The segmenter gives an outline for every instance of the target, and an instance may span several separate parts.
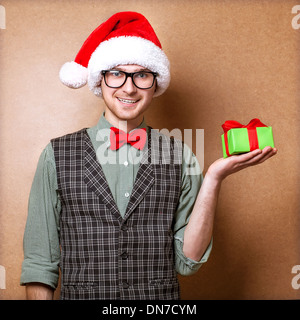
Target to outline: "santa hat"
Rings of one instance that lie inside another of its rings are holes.
[[[108,70],[120,65],[136,64],[158,73],[157,80],[157,88],[154,96],[159,96],[166,90],[170,82],[169,60],[163,51],[161,44],[149,22],[143,15],[135,12],[120,12],[112,16],[93,31],[84,43],[73,61],[65,63],[62,67],[59,74],[61,82],[70,88],[79,88],[83,86],[87,83],[89,87],[97,96],[102,97],[102,93],[100,84],[102,79],[101,70]]]

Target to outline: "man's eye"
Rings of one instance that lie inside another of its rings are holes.
[[[122,74],[118,71],[111,71],[110,74],[115,77],[120,77],[121,75]]]
[[[146,78],[148,76],[147,73],[143,72],[141,72],[136,75],[140,78]]]

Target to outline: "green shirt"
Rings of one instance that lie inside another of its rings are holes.
[[[24,260],[22,266],[21,285],[31,282],[40,282],[48,285],[55,289],[58,283],[59,273],[60,248],[59,243],[59,219],[61,208],[61,204],[58,191],[55,160],[51,143],[49,143],[43,151],[40,157],[29,196],[28,214],[23,243],[24,249]],[[91,140],[116,203],[122,216],[124,216],[139,166],[139,164],[135,159],[140,159],[139,151],[127,143],[114,152],[109,147],[109,134],[104,134],[112,125],[105,119],[104,112],[96,126],[86,129]],[[174,216],[174,234],[175,268],[177,272],[183,275],[190,275],[196,272],[208,258],[212,247],[212,241],[200,261],[195,261],[185,257],[182,250],[184,231],[203,180],[202,174],[192,175],[187,173],[189,164],[195,164],[200,170],[198,161],[190,149],[185,145],[182,167],[182,180],[180,200]],[[138,128],[147,128],[144,120]],[[106,164],[102,159],[106,158]]]

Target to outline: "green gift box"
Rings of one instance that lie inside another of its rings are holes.
[[[232,155],[244,153],[257,149],[262,149],[269,145],[274,149],[274,144],[272,128],[265,125],[258,119],[252,119],[247,126],[243,125],[236,121],[227,121],[222,125],[224,132],[222,136],[223,156],[225,158]]]

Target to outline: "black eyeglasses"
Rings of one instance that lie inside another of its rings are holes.
[[[130,73],[124,72],[126,71],[112,70],[104,70],[100,72],[104,77],[105,83],[108,87],[113,88],[119,88],[124,85],[127,80],[128,76],[129,77],[131,78],[133,83],[137,88],[142,89],[149,89],[153,87],[155,80],[158,75],[157,73],[148,71],[141,71]]]

